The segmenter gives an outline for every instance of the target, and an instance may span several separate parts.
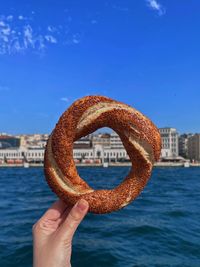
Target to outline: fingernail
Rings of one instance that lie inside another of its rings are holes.
[[[83,199],[80,199],[77,204],[77,206],[81,211],[85,211],[88,207],[88,202]]]

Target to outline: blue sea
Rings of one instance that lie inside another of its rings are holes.
[[[88,214],[76,232],[73,244],[72,267],[86,266],[95,267],[117,267],[121,266],[132,267],[176,267],[200,267],[200,168],[155,168],[149,181],[141,195],[131,204],[120,211],[104,215]],[[56,197],[50,190],[45,181],[42,168],[0,168],[0,267],[27,267],[32,266],[32,236],[31,227],[50,205],[55,201]],[[78,168],[79,173],[91,185],[95,188],[112,188],[121,182],[123,177],[129,172],[129,167],[111,167],[107,168],[89,167]]]

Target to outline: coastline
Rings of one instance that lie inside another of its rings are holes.
[[[1,163],[0,165],[0,169],[2,167],[9,168],[25,167],[23,168],[31,167],[43,167],[43,163],[29,163],[28,166],[24,166],[24,164],[22,163],[15,163],[11,164],[5,163]],[[185,163],[173,162],[156,162],[154,165],[154,167],[185,167],[184,164]],[[76,166],[79,167],[103,167],[102,163],[89,163],[91,164],[85,163],[77,163]],[[118,162],[116,163],[109,163],[107,167],[129,167],[131,166],[131,162],[122,163]],[[188,167],[200,167],[200,163],[190,163]]]

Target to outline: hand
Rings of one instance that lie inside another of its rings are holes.
[[[89,204],[84,200],[82,199],[77,202],[73,208],[68,208],[63,201],[59,200],[53,204],[51,208],[47,210],[45,214],[39,219],[33,227],[33,267],[70,267],[71,265],[72,238],[78,226],[86,214],[88,210]]]

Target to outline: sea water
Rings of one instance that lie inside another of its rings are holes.
[[[104,215],[88,214],[77,230],[73,242],[72,266],[77,267],[85,266],[96,267],[112,266],[141,267],[167,266],[200,267],[200,168],[154,168],[152,176],[144,190],[136,200],[122,210]],[[32,226],[52,203],[56,200],[56,196],[52,193],[45,181],[42,168],[0,168],[0,267],[28,267],[32,266]],[[107,168],[93,167],[83,167],[78,169],[79,173],[93,188],[112,188],[119,184],[128,172],[129,167],[111,167]]]

